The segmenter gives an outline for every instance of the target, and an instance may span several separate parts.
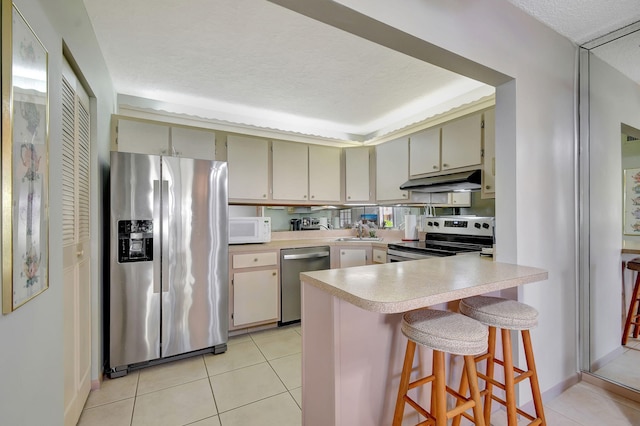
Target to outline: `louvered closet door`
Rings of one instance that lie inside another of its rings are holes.
[[[76,425],[89,393],[91,385],[91,332],[90,205],[90,127],[89,98],[71,69],[65,61],[62,84],[63,96],[62,114],[63,124],[62,139],[63,165],[63,217],[64,307],[64,385],[65,425]]]

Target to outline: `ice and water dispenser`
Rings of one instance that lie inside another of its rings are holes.
[[[118,263],[124,263],[148,261],[153,261],[153,220],[120,220],[118,223]]]

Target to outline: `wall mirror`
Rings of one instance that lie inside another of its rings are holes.
[[[625,268],[625,261],[640,256],[640,250],[635,253],[624,253],[628,249],[635,247],[640,248],[640,208],[637,212],[639,220],[635,221],[633,202],[640,202],[630,195],[636,178],[640,181],[640,99],[640,21],[584,45],[580,49],[580,206],[581,210],[580,237],[580,315],[581,369],[590,376],[618,386],[640,398],[640,339],[629,338],[624,346],[621,341],[635,275]]]

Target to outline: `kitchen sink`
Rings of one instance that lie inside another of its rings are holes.
[[[365,242],[378,241],[382,241],[382,238],[376,237],[361,237],[363,238],[355,237],[340,237],[335,240],[335,241],[340,242]]]

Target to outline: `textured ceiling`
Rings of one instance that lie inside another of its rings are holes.
[[[553,29],[573,41],[578,45],[586,44],[624,27],[633,26],[633,31],[621,37],[616,37],[604,44],[597,43],[598,47],[592,49],[593,53],[620,71],[635,82],[640,84],[640,25],[636,24],[640,21],[640,1],[636,0],[507,0]]]
[[[418,112],[432,109],[436,105],[479,88],[484,95],[493,90],[477,82],[351,35],[263,0],[191,0],[187,3],[170,0],[84,0],[118,93],[176,104],[194,106],[215,118],[326,136],[335,136],[336,132],[364,136],[388,127],[406,125],[407,116],[415,121]]]
[[[394,130],[493,92],[492,88],[351,35],[293,12],[264,0],[192,0],[185,2],[170,0],[84,0],[117,92],[128,100],[141,98],[155,102],[159,108],[208,118],[340,139],[364,140],[373,135]],[[581,44],[640,19],[639,0],[507,0],[575,42]],[[629,72],[640,73],[640,67],[631,56],[640,60],[639,41],[629,39],[624,44],[610,43],[593,51],[640,83],[640,76],[632,77]]]

